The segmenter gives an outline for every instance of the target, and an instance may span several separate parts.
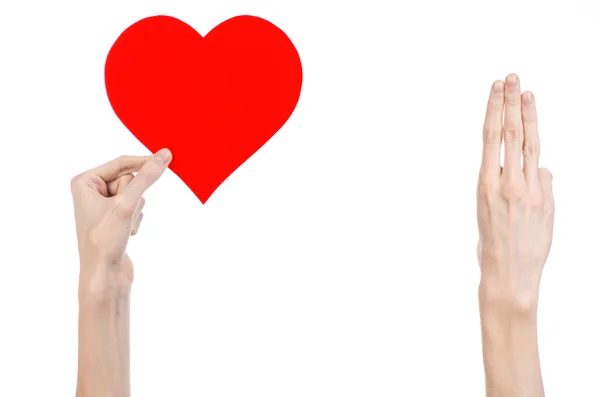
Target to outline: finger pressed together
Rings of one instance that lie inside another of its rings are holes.
[[[502,141],[502,117],[504,105],[504,82],[499,80],[493,84],[488,102],[483,132],[483,153],[481,171],[486,178],[499,176],[501,171],[500,161],[500,157]]]
[[[530,92],[524,92],[522,95],[522,119],[524,135],[523,154],[523,173],[528,183],[534,183],[538,181],[538,172],[540,149],[540,142],[538,133],[537,114],[534,95]]]
[[[502,174],[514,179],[523,179],[531,184],[539,182],[538,171],[540,151],[540,144],[534,95],[527,91],[522,94],[518,76],[511,74],[507,76],[505,83],[499,79],[493,85],[489,97],[483,131],[483,151],[481,173],[486,179],[498,177]],[[500,157],[502,144],[504,144],[504,166],[501,168]]]
[[[521,109],[521,96],[520,83],[518,77],[514,74],[510,74],[506,77],[504,99],[505,107],[503,123],[504,157],[504,164],[503,171],[507,176],[522,177],[521,160],[521,156],[523,148],[523,125]]]

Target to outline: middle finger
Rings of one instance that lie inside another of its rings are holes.
[[[504,148],[505,152],[504,167],[504,172],[514,175],[520,173],[522,177],[521,163],[521,159],[523,144],[523,130],[521,110],[521,92],[519,79],[516,74],[509,74],[506,79],[505,88],[505,101],[504,124],[503,128],[504,134]]]

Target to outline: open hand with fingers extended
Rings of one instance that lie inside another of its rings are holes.
[[[551,174],[547,169],[539,168],[540,145],[534,96],[530,91],[522,93],[518,76],[511,74],[506,78],[506,82],[496,81],[493,85],[489,98],[483,132],[483,152],[478,189],[477,208],[479,231],[478,253],[481,272],[479,295],[485,372],[488,396],[522,396],[539,397],[544,396],[537,344],[537,302],[542,271],[550,251],[553,233],[554,205]],[[504,143],[504,166],[500,161],[502,143]]]

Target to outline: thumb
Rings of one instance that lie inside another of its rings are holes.
[[[122,194],[133,200],[139,200],[147,189],[155,183],[162,175],[170,163],[172,158],[171,152],[167,149],[161,149],[145,162],[131,182],[127,185]]]

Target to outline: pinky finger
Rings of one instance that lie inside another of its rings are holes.
[[[554,202],[552,185],[553,177],[551,173],[548,169],[544,168],[539,168],[538,173],[538,177],[542,190],[546,196]]]
[[[553,177],[550,171],[546,168],[539,168],[538,173],[539,177],[539,181],[542,187],[547,188],[545,187],[551,188],[552,184]]]
[[[139,230],[141,222],[143,219],[143,213],[140,213],[136,220],[132,229],[131,236],[133,236],[137,234]]]

